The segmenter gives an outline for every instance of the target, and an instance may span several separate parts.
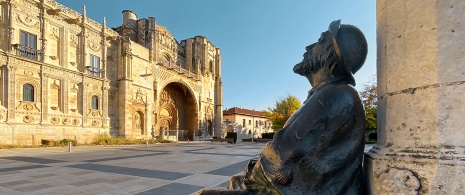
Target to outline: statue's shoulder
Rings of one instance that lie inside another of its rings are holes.
[[[331,83],[324,86],[320,89],[320,94],[323,95],[330,96],[333,98],[347,99],[345,98],[353,99],[359,99],[358,93],[357,92],[354,87],[346,83]]]

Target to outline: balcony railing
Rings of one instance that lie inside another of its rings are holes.
[[[199,80],[200,79],[198,75],[180,66],[176,64],[168,63],[170,64],[160,63],[159,64],[166,67],[170,70],[173,70],[180,74],[184,74],[186,77],[191,78],[197,80]]]
[[[19,44],[14,44],[13,47],[13,49],[16,55],[35,60],[39,61],[40,60],[43,58],[43,52],[34,48],[30,48]]]

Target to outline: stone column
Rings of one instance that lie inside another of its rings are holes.
[[[465,41],[464,37],[465,33],[465,0],[412,0],[408,1],[396,0],[377,0],[377,27],[378,93],[379,102],[378,109],[378,144],[365,155],[365,173],[368,180],[367,184],[368,189],[371,194],[403,193],[408,194],[465,194],[465,136],[464,132],[465,124],[463,117],[465,110]]]
[[[10,65],[11,66],[7,66],[7,74],[8,76],[6,80],[7,80],[7,91],[8,95],[7,97],[8,99],[6,100],[7,102],[8,115],[7,120],[9,122],[14,122],[15,118],[15,112],[16,114],[15,105],[16,101],[15,94],[17,93],[16,88],[16,80],[15,78],[16,74],[16,70],[17,68]]]
[[[43,73],[43,69],[42,71],[41,78],[41,103],[42,107],[41,108],[42,110],[41,115],[42,113],[41,124],[43,124],[49,123],[48,120],[48,94],[49,80],[49,76],[47,73]]]

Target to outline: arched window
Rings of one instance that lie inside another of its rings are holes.
[[[211,60],[209,63],[209,69],[212,74],[213,72],[213,63]]]
[[[164,54],[162,57],[161,62],[166,66],[170,66],[171,62],[171,58],[168,54]]]
[[[34,101],[34,89],[33,85],[29,84],[24,84],[23,87],[23,101],[35,102]]]
[[[92,109],[98,109],[98,97],[94,95],[93,97],[92,95]]]

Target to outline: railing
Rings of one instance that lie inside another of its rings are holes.
[[[198,75],[178,65],[173,63],[168,64],[164,64],[167,62],[163,63],[159,63],[162,65],[168,68],[168,69],[176,71],[177,73],[186,75],[186,77],[196,79],[194,80],[198,80],[200,79]]]
[[[40,60],[43,58],[43,52],[34,48],[30,48],[19,44],[15,44],[14,46],[13,44],[13,49],[16,55],[35,60],[39,61]]]
[[[186,134],[190,131],[188,130],[162,130],[162,137],[163,139],[173,141],[188,140],[188,135]]]

